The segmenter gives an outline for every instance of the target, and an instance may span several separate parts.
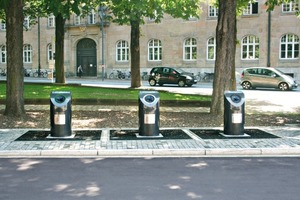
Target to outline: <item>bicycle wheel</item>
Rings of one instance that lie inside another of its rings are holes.
[[[114,79],[114,73],[112,72],[111,74],[110,72],[109,79]]]
[[[38,77],[38,72],[34,72],[33,75],[34,77]]]
[[[46,72],[41,72],[41,76],[45,78],[47,77],[48,73]]]

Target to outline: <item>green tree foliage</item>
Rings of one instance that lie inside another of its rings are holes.
[[[56,26],[55,33],[55,61],[56,79],[56,83],[65,83],[64,57],[64,43],[65,25],[65,21],[70,18],[71,14],[84,15],[90,11],[91,9],[96,8],[99,4],[100,0],[79,0],[81,1],[73,0],[43,0],[41,6],[41,10],[44,10],[46,14],[53,14],[55,17],[55,22]]]
[[[88,0],[77,1],[73,0],[63,0],[65,1],[57,0],[0,0],[0,17],[6,21],[7,58],[7,84],[6,105],[5,114],[10,116],[23,117],[25,113],[23,92],[24,90],[23,53],[23,24],[24,16],[30,16],[31,20],[37,17],[44,17],[51,13],[55,14],[58,26],[56,32],[56,45],[57,43],[56,51],[58,52],[56,60],[56,69],[59,73],[57,82],[61,83],[65,83],[63,57],[64,47],[64,25],[65,19],[69,18],[71,13],[73,12],[77,14],[85,14],[92,8],[99,4],[99,0],[92,1]],[[36,20],[31,22],[36,23]]]
[[[144,18],[151,18],[155,20],[158,24],[163,17],[165,13],[177,18],[187,19],[191,16],[198,17],[200,12],[200,0],[112,0],[107,3],[113,14],[113,21],[121,25],[131,25],[131,42],[130,46],[131,64],[131,87],[135,88],[141,86],[140,72],[140,48],[139,44],[140,34],[140,25],[144,24]]]
[[[268,7],[268,11],[273,11],[275,7],[276,6],[280,6],[281,4],[293,2],[299,3],[298,1],[292,0],[266,0],[265,5],[269,6]],[[295,6],[295,11],[297,12],[295,12],[298,17],[300,16],[299,8],[299,4],[296,8]]]

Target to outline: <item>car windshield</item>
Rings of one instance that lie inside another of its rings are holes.
[[[186,71],[185,71],[180,68],[176,68],[176,71],[180,73],[186,73]]]
[[[276,72],[280,74],[285,74],[285,73],[277,69],[275,69]]]

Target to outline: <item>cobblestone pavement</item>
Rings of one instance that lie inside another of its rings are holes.
[[[95,131],[101,131],[101,138],[97,140],[72,140],[66,139],[60,140],[24,141],[17,141],[15,140],[30,130],[24,129],[0,129],[0,157],[19,156],[42,156],[46,157],[75,156],[97,156],[101,157],[112,156],[201,156],[272,156],[276,155],[285,156],[300,156],[300,125],[288,125],[290,126],[272,127],[245,127],[246,130],[252,128],[262,130],[273,135],[278,136],[277,138],[271,138],[259,139],[227,137],[222,139],[204,139],[195,134],[191,129],[204,129],[200,127],[182,128],[167,128],[171,130],[180,129],[191,138],[189,139],[166,139],[162,138],[152,139],[154,138],[141,140],[137,139],[117,140],[110,139],[110,128],[101,129],[92,129]],[[72,110],[87,110],[104,109],[111,110],[115,109],[132,110],[137,110],[136,106],[85,106],[73,105]],[[204,111],[208,108],[178,108],[177,111],[194,112]],[[46,109],[50,107],[45,105],[34,106],[27,105],[26,110],[35,109],[33,110]],[[222,127],[213,127],[208,129],[213,129],[222,130]],[[161,108],[162,111],[166,111],[172,108]],[[4,108],[1,104],[0,110]],[[49,129],[44,130],[49,132]]]

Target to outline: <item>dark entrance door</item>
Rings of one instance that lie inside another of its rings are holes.
[[[97,67],[96,62],[97,64],[96,57],[96,44],[92,39],[88,39],[87,38],[80,40],[77,45],[77,68],[80,64],[82,66],[83,72],[83,76],[97,76]]]

